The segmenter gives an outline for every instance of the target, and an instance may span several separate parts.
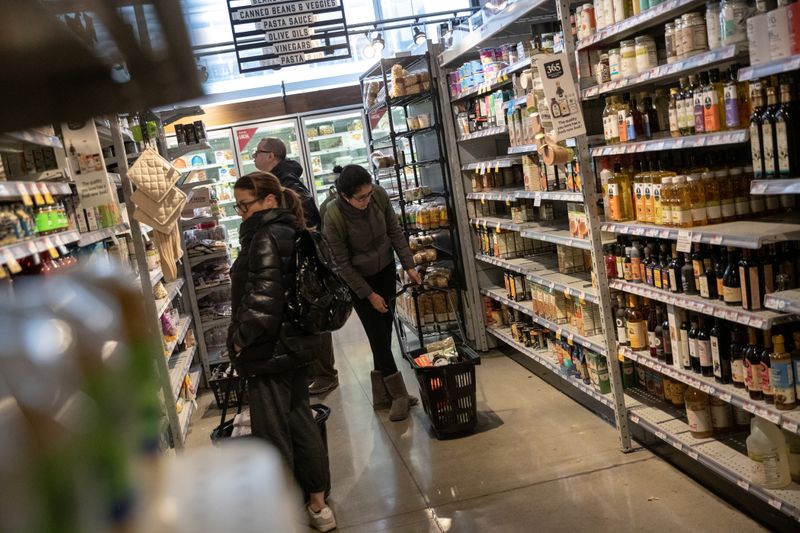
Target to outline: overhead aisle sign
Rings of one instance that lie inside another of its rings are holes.
[[[351,54],[344,9],[343,0],[227,0],[233,33],[239,71],[244,73],[275,69],[294,65],[338,60],[350,58]]]

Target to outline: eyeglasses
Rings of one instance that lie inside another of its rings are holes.
[[[257,199],[252,201],[246,202],[239,202],[234,205],[236,212],[240,215],[246,214],[250,206],[261,200]]]
[[[350,197],[352,198],[351,199],[357,202],[364,202],[370,199],[373,195],[373,191],[371,189],[369,192],[363,195]]]
[[[258,153],[273,153],[272,151],[264,150],[257,148],[251,151],[251,158],[254,159],[257,157]]]

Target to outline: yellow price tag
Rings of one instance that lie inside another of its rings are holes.
[[[479,174],[480,170],[480,169],[479,165],[476,165],[475,170],[475,174]]]
[[[561,339],[561,328],[558,328],[556,331],[556,338],[559,342]]]
[[[571,295],[569,289],[570,288],[565,288],[563,292],[565,297],[568,299],[571,299]]]
[[[488,221],[484,220],[483,221],[483,226],[484,230],[488,229]]]
[[[22,199],[24,205],[28,207],[33,206],[33,201],[31,197],[23,183],[17,183],[17,189]]]
[[[55,203],[52,195],[46,183],[39,183],[39,187],[44,197],[45,202],[49,205],[53,205]]]
[[[34,201],[37,206],[45,205],[45,200],[37,184],[33,183],[31,185],[34,196]]]
[[[620,362],[624,362],[625,360],[625,358],[623,353],[620,349],[618,352],[618,359]]]
[[[52,259],[56,259],[60,256],[54,245],[51,239],[45,237],[44,241],[46,248]]]
[[[510,199],[506,199],[505,203],[507,207],[510,207],[511,205],[511,201]]]
[[[0,266],[0,280],[4,279],[7,277],[6,270],[1,264]]]
[[[484,205],[486,204],[486,201],[484,197],[481,197],[480,200],[481,204]]]
[[[569,346],[573,346],[574,345],[573,341],[574,337],[574,335],[570,333],[567,338],[567,341]]]
[[[497,162],[495,166],[495,168],[494,172],[497,173],[499,172],[499,162]]]
[[[502,231],[500,227],[498,226],[496,228],[495,227],[496,233],[500,234]]]
[[[580,304],[584,306],[586,305],[585,294],[585,293],[581,291],[579,294],[579,300]]]
[[[22,269],[16,259],[10,251],[11,250],[4,250],[4,257],[5,263],[12,275],[20,273]]]

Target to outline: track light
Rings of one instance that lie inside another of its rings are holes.
[[[416,45],[420,45],[424,44],[427,39],[426,33],[420,30],[419,26],[413,26],[412,30],[413,34],[413,39]]]
[[[363,47],[361,51],[363,57],[370,59],[374,58],[376,54],[376,51],[370,39],[371,33],[367,32],[365,35],[365,40],[366,44]]]
[[[376,36],[372,39],[372,43],[371,45],[373,49],[377,52],[382,52],[385,47],[385,43],[380,33],[376,33]]]

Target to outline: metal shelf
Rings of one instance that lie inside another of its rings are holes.
[[[225,326],[229,325],[231,321],[231,316],[221,316],[210,319],[201,317],[201,321],[202,325],[201,328],[204,332],[216,327]]]
[[[794,178],[790,179],[755,180],[751,181],[750,193],[756,195],[769,195],[792,194],[800,194],[800,178]]]
[[[472,141],[474,140],[503,135],[508,135],[508,128],[504,126],[501,127],[494,127],[485,129],[472,133],[464,135],[457,139],[459,143],[460,142]]]
[[[196,403],[195,401],[191,401],[179,400],[183,402],[183,409],[178,415],[181,432],[181,442],[185,442],[188,432],[191,419]],[[201,371],[200,368],[190,369],[189,375],[191,383],[191,388],[195,393],[198,389]]]
[[[55,183],[51,182],[29,181],[0,181],[0,200],[19,199],[26,195],[33,196],[47,192],[53,196],[64,195],[72,195],[70,184],[61,182]],[[57,171],[60,175],[64,175]]]
[[[560,325],[552,322],[535,314],[530,300],[519,302],[512,301],[505,296],[504,289],[497,287],[480,289],[482,294],[519,311],[529,316],[538,324],[556,333],[557,338],[565,338],[570,346],[575,342],[600,354],[605,355],[604,339],[601,334],[588,337],[581,335],[568,324]]]
[[[606,27],[592,35],[577,42],[576,47],[579,50],[597,45],[620,40],[628,36],[669,21],[678,15],[705,4],[705,0],[669,0],[642,12],[638,15],[634,16],[615,24]]]
[[[207,151],[213,149],[207,141],[201,142],[189,145],[184,145],[168,149],[168,158],[171,162],[190,153],[198,151]]]
[[[561,368],[553,361],[551,353],[548,349],[538,350],[534,350],[519,343],[514,340],[508,328],[501,328],[494,326],[488,326],[487,331],[500,340],[548,369],[568,383],[609,408],[613,409],[613,402],[609,396],[600,393],[591,385],[583,383],[583,381],[571,377],[564,374]]]
[[[128,225],[129,224],[123,223],[112,227],[93,231],[81,234],[81,238],[78,242],[78,246],[83,247],[91,245],[109,238],[124,234],[131,230]]]
[[[183,342],[191,324],[192,319],[191,315],[182,315],[179,320],[178,333],[173,341],[165,344],[164,349],[165,357],[169,358],[173,356],[173,352],[179,343]]]
[[[479,85],[466,90],[451,98],[451,102],[454,103],[470,97],[483,95],[494,91],[497,89],[506,85],[513,80],[508,76],[531,66],[531,58],[525,58],[500,70],[494,79],[490,80]]]
[[[786,58],[777,60],[742,68],[738,71],[738,81],[751,81],[770,76],[800,70],[800,55],[794,55]]]
[[[186,228],[187,227],[214,222],[218,222],[218,218],[213,216],[205,216],[189,219],[180,219],[180,223],[182,227]]]
[[[528,96],[524,95],[525,96],[520,96],[515,98],[511,100],[506,101],[504,105],[506,109],[524,106],[527,106],[527,102]]]
[[[156,284],[157,283],[163,279],[163,272],[161,268],[157,268],[149,272],[151,286],[155,286]]]
[[[172,282],[167,282],[165,285],[168,295],[165,299],[156,300],[156,306],[157,314],[160,318],[164,314],[170,303],[179,293],[184,284],[183,278],[179,278]]]
[[[565,228],[553,228],[542,227],[535,229],[527,229],[520,232],[521,237],[528,238],[545,242],[577,248],[585,250],[591,250],[591,241],[588,239],[584,239],[570,236],[569,230]]]
[[[495,173],[499,168],[509,168],[513,166],[522,164],[522,161],[520,157],[508,157],[503,156],[489,160],[470,163],[466,164],[461,167],[462,171],[468,171],[475,170],[479,173],[484,173],[488,170],[495,169]]]
[[[626,91],[634,87],[646,84],[659,83],[664,83],[700,70],[707,70],[715,65],[732,61],[747,54],[747,48],[740,45],[729,45],[713,51],[706,52],[678,62],[658,66],[637,75],[627,78],[608,82],[603,84],[590,87],[581,91],[582,99],[594,98],[600,95],[605,94]]]
[[[475,258],[480,261],[521,274],[525,275],[528,280],[556,291],[562,292],[569,297],[597,304],[600,300],[592,285],[590,275],[564,274],[557,271],[557,262],[553,256],[548,256],[547,259],[534,256],[526,258],[506,259],[497,258],[476,253]]]
[[[508,148],[507,153],[510,155],[516,155],[534,153],[538,153],[538,147],[534,144],[524,145],[512,146]]]
[[[699,313],[705,314],[713,317],[764,330],[769,330],[776,325],[800,320],[800,316],[788,315],[771,311],[748,311],[739,307],[729,306],[718,300],[712,300],[692,295],[677,294],[652,287],[643,283],[632,283],[617,279],[609,282],[610,288],[637,295]]]
[[[746,389],[739,389],[730,384],[723,384],[718,382],[712,377],[703,376],[688,370],[670,365],[650,355],[649,351],[635,351],[627,347],[620,347],[620,353],[627,358],[695,388],[778,425],[793,433],[798,433],[800,429],[800,410],[784,411],[777,409],[774,405],[763,402],[757,402],[750,399]]]
[[[178,169],[181,174],[190,174],[191,172],[221,168],[228,165],[224,164],[207,164],[205,165],[194,166]]]
[[[517,193],[517,199],[525,199],[559,201],[575,202],[582,203],[584,200],[584,196],[582,192],[558,191],[521,191]]]
[[[489,200],[494,201],[499,201],[514,202],[518,200],[518,194],[522,191],[519,189],[497,189],[489,192],[472,192],[467,194],[466,198],[470,200],[476,200],[485,201]]]
[[[215,285],[202,287],[195,287],[195,293],[198,300],[208,294],[218,291],[218,290],[230,287],[232,281],[228,280],[222,282]]]
[[[74,230],[69,230],[46,236],[36,237],[13,244],[0,245],[0,263],[6,263],[8,256],[12,257],[17,261],[34,254],[47,252],[49,249],[70,244],[80,240],[80,233]]]
[[[543,8],[549,13],[555,13],[555,7],[553,3],[547,0],[519,0],[504,9],[488,20],[480,27],[469,33],[456,44],[443,52],[439,56],[439,64],[447,67],[451,66],[460,59],[469,54],[477,56],[477,49],[485,42],[496,38],[522,17],[535,9]]]
[[[687,423],[681,418],[677,418],[661,409],[639,401],[634,395],[639,396],[638,392],[629,391],[625,397],[636,405],[627,411],[629,420],[713,471],[720,476],[767,503],[779,511],[800,520],[800,485],[793,483],[783,489],[767,489],[750,483],[752,468],[752,462],[746,454],[714,438],[699,439],[692,436]]]
[[[479,217],[470,219],[470,224],[478,228],[482,227],[486,229],[490,228],[495,229],[502,229],[519,232],[529,227],[539,227],[535,222],[530,222],[518,224],[511,221],[511,219],[492,217]]]
[[[765,296],[765,306],[770,309],[781,312],[800,314],[800,289],[792,289],[792,290],[776,292]]]
[[[615,233],[651,237],[672,240],[678,240],[682,235],[693,243],[699,243],[750,249],[757,249],[766,244],[783,241],[800,239],[800,223],[793,223],[777,221],[770,221],[766,220],[725,222],[720,224],[702,226],[694,228],[681,229],[635,222],[605,222],[601,224],[601,230]]]
[[[34,130],[22,130],[24,131],[6,132],[0,133],[0,145],[10,142],[15,143],[22,142],[55,149],[64,149],[63,145],[59,137],[44,134]]]
[[[395,138],[410,138],[414,136],[423,134],[433,132],[438,130],[438,125],[435,124],[428,127],[405,131],[403,132],[396,132],[394,135]],[[384,139],[377,140],[374,142],[391,142],[391,136]]]
[[[207,254],[193,255],[195,256],[189,255],[188,257],[190,266],[195,266],[208,260],[215,259],[226,258],[230,255],[227,249],[226,250]]]
[[[193,361],[197,349],[196,345],[183,352],[176,354],[169,358],[168,364],[171,386],[174,394],[177,398],[184,379],[188,373]]]
[[[629,142],[591,148],[591,156],[595,157],[670,150],[679,149],[688,149],[719,146],[746,143],[749,139],[749,130],[742,129],[716,133],[701,134],[681,137],[667,137],[635,142]]]

